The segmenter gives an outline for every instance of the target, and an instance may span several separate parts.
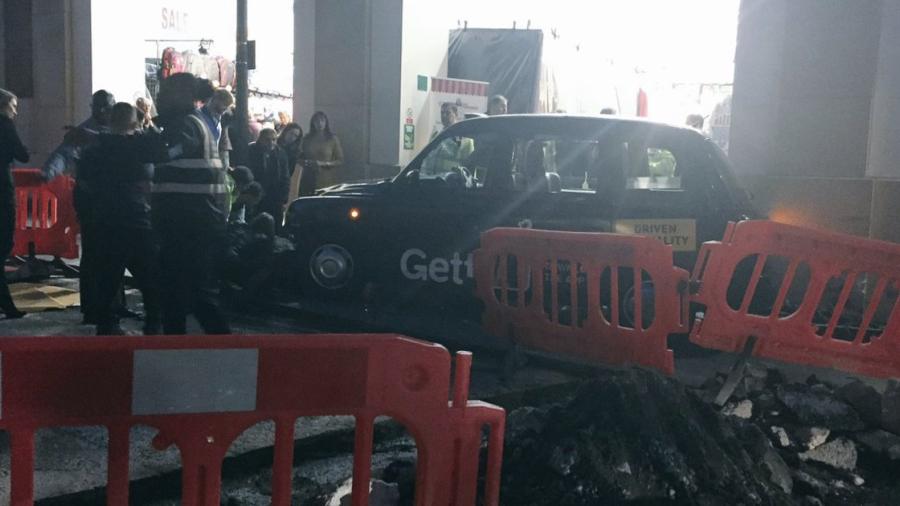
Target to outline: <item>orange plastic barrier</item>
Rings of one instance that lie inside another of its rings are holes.
[[[140,424],[159,429],[153,445],[161,450],[175,444],[180,451],[182,464],[182,505],[219,506],[222,461],[230,445],[245,430],[262,421],[275,421],[272,505],[290,506],[295,420],[304,416],[351,415],[356,418],[354,451],[352,505],[368,505],[375,418],[384,414],[402,422],[416,441],[418,452],[416,496],[417,505],[475,505],[482,427],[490,426],[483,504],[497,506],[505,415],[502,408],[467,399],[471,353],[457,353],[452,402],[448,402],[451,368],[450,354],[441,346],[397,336],[378,335],[123,337],[107,338],[63,337],[0,338],[2,385],[0,412],[0,429],[9,431],[11,448],[11,505],[33,505],[34,438],[36,429],[66,426],[105,426],[109,433],[107,505],[128,505],[129,486],[129,428]]]
[[[48,183],[42,182],[40,169],[12,169],[16,191],[17,211],[13,255],[23,256],[32,253],[71,259],[78,258],[79,254],[77,239],[79,228],[73,201],[74,180],[67,176],[58,176]]]
[[[522,229],[493,229],[481,235],[481,248],[475,252],[476,291],[485,306],[482,326],[492,335],[508,338],[527,347],[563,355],[578,360],[616,365],[633,364],[655,368],[669,374],[674,372],[673,353],[667,346],[668,334],[687,331],[686,294],[688,273],[673,266],[672,248],[653,238],[617,234],[579,233]]]
[[[816,366],[833,368],[879,377],[900,376],[900,321],[895,310],[900,279],[900,245],[841,234],[763,221],[747,221],[729,225],[722,242],[712,242],[702,245],[691,285],[698,289],[691,301],[704,305],[705,309],[692,328],[691,340],[700,346],[729,351],[740,351],[750,335],[758,338],[754,353],[759,356]]]

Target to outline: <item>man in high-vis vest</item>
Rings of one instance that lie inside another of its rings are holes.
[[[227,204],[226,171],[219,157],[216,140],[208,125],[196,111],[194,91],[197,78],[187,73],[173,75],[161,82],[158,100],[160,115],[157,123],[167,144],[177,150],[170,159],[155,166],[152,203],[153,226],[160,240],[161,284],[164,334],[186,334],[186,318],[189,313],[194,315],[207,334],[229,334],[230,329],[226,319],[219,307],[217,269],[224,248]]]

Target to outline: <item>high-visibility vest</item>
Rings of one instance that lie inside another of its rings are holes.
[[[201,118],[192,113],[188,118],[195,123],[202,133],[204,150],[202,158],[179,158],[156,166],[154,174],[153,194],[160,194],[204,195],[213,197],[217,202],[222,201],[224,210],[224,203],[227,198],[226,173],[218,153],[217,145],[209,128]]]

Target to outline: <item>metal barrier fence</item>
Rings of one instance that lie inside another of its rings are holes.
[[[295,419],[306,416],[351,415],[356,419],[354,451],[352,505],[368,505],[375,418],[384,414],[401,422],[417,442],[416,503],[420,505],[475,505],[482,429],[490,427],[483,505],[498,505],[505,414],[501,408],[468,399],[470,354],[462,352],[457,355],[452,402],[448,403],[451,368],[450,355],[444,347],[398,336],[374,335],[118,337],[114,338],[52,337],[0,338],[1,384],[0,429],[9,432],[11,445],[11,505],[33,505],[34,435],[40,427],[103,426],[109,431],[107,505],[129,504],[129,428],[140,424],[160,430],[153,444],[159,450],[175,444],[182,456],[182,505],[219,506],[222,460],[233,441],[245,430],[262,421],[275,421],[272,505],[290,505]]]
[[[729,224],[722,242],[712,242],[702,245],[691,283],[697,290],[691,300],[706,307],[692,328],[691,340],[702,347],[739,352],[750,335],[758,338],[754,355],[816,366],[833,368],[878,377],[900,377],[900,320],[895,309],[900,284],[900,245],[836,233],[808,229],[764,221],[748,221]]]
[[[40,169],[20,169],[12,169],[15,187],[17,207],[15,227],[13,255],[42,254],[71,259],[78,258],[79,254],[77,239],[79,228],[73,201],[74,180],[67,176],[60,176],[47,183],[42,180]]]
[[[584,361],[617,365],[632,364],[655,368],[669,374],[674,372],[673,354],[666,344],[670,333],[687,332],[687,271],[673,266],[672,248],[653,238],[626,235],[548,231],[524,229],[494,229],[482,234],[480,249],[475,252],[476,292],[485,305],[483,324],[486,331],[497,337],[505,337],[524,346]]]

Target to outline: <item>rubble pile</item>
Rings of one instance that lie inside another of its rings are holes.
[[[750,366],[723,407],[714,403],[726,379],[721,374],[695,389],[653,372],[636,369],[605,372],[591,379],[555,389],[553,395],[536,395],[508,413],[502,476],[501,503],[510,506],[559,506],[632,504],[739,505],[829,505],[834,504],[897,505],[900,499],[900,383],[891,382],[883,393],[858,380],[837,387],[810,376],[805,383],[789,383],[778,370]],[[405,434],[375,446],[371,504],[381,506],[412,505],[415,497],[415,445]],[[352,455],[346,454],[299,466],[294,475],[294,503],[327,506],[349,505],[349,472]],[[269,504],[271,500],[271,469],[237,479],[224,481],[223,506]],[[178,504],[174,501],[152,505]]]
[[[509,413],[501,496],[505,505],[533,505],[644,504],[809,504],[896,504],[900,497],[900,436],[896,435],[900,418],[900,387],[891,384],[883,395],[871,387],[857,381],[836,388],[812,377],[804,384],[790,384],[776,371],[751,367],[726,405],[720,408],[713,402],[725,378],[713,378],[697,391],[651,372],[636,370],[608,374],[581,385],[568,400],[549,405],[521,408]]]

